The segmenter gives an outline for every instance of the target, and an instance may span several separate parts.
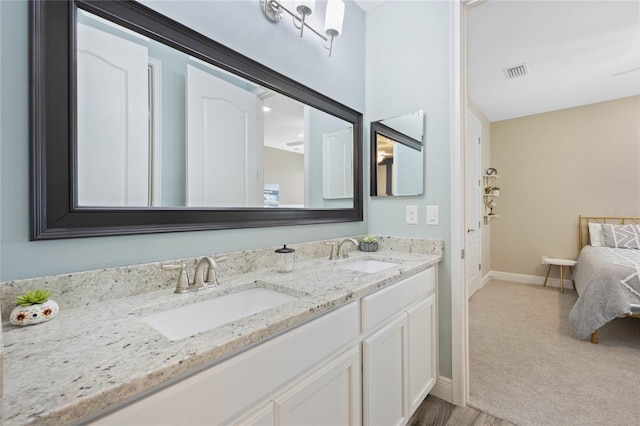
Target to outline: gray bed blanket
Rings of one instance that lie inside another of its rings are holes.
[[[594,247],[587,245],[581,250],[574,274],[574,278],[579,297],[571,311],[569,317],[578,335],[582,339],[586,338],[593,332],[613,319],[625,314],[636,313],[640,303],[640,250],[602,247]]]

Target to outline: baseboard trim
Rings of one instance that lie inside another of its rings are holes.
[[[481,288],[485,286],[490,280],[492,278],[491,273],[491,271],[488,273],[482,278],[481,283]]]
[[[496,271],[491,271],[488,275],[492,278],[499,280],[538,285],[544,285],[545,277],[530,275]],[[547,282],[547,286],[560,288],[560,279],[550,277]],[[565,289],[573,290],[573,285],[571,280],[565,279],[564,284]]]
[[[436,383],[432,389],[429,393],[434,396],[453,404],[453,394],[452,379],[442,376],[438,376]]]

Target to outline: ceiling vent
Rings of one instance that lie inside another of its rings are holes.
[[[503,69],[504,74],[507,79],[511,79],[524,76],[528,74],[528,70],[526,64],[527,63],[523,63],[515,66]]]

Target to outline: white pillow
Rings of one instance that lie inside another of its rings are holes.
[[[602,228],[602,224],[598,223],[588,223],[590,241],[590,245],[594,247],[603,247],[604,245],[603,233]]]

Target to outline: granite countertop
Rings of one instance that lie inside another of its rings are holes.
[[[383,251],[372,253],[352,252],[348,259],[330,261],[325,258],[296,262],[292,273],[277,273],[273,267],[221,278],[218,286],[200,292],[178,295],[167,289],[61,311],[54,320],[31,327],[16,327],[4,323],[4,425],[35,424],[62,424],[81,419],[116,403],[201,367],[214,364],[255,344],[405,277],[429,268],[441,260],[441,255]],[[270,288],[299,297],[291,302],[178,341],[170,341],[142,320],[139,316],[257,286]],[[399,265],[374,273],[365,273],[342,269],[341,265],[363,259],[371,259],[394,262]]]

